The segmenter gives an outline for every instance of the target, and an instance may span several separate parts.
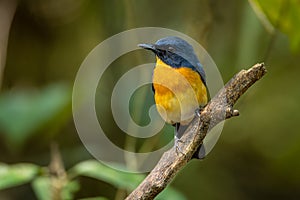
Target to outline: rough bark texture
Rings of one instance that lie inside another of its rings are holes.
[[[265,74],[266,70],[263,63],[257,64],[248,70],[242,70],[231,79],[206,106],[202,111],[200,117],[196,117],[191,123],[189,127],[183,135],[181,139],[184,143],[180,143],[183,153],[177,153],[175,147],[164,153],[162,157],[155,167],[139,186],[126,198],[127,200],[138,199],[148,200],[149,199],[153,199],[167,186],[174,177],[191,159],[193,155],[202,142],[209,130],[223,120],[239,115],[238,110],[233,110],[233,106],[239,98],[245,91]]]

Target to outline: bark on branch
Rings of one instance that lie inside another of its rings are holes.
[[[263,63],[255,65],[248,70],[242,70],[231,79],[206,106],[202,111],[200,117],[196,117],[191,123],[189,127],[183,135],[181,139],[184,143],[180,146],[184,154],[177,153],[175,147],[164,153],[162,157],[155,167],[139,186],[126,198],[127,200],[138,199],[148,200],[149,199],[154,199],[170,182],[174,177],[191,159],[193,155],[202,142],[209,130],[215,126],[220,122],[231,117],[239,115],[238,111],[233,109],[233,106],[239,98],[245,91],[265,74],[266,70]]]

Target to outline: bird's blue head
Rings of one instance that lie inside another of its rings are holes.
[[[188,67],[191,68],[199,73],[204,82],[205,82],[205,74],[201,64],[194,52],[193,48],[189,43],[182,39],[178,37],[172,36],[168,37],[166,37],[158,40],[155,44],[139,44],[138,46],[151,51],[154,52],[157,57],[170,66],[176,68],[184,67]]]

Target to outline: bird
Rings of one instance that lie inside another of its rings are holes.
[[[152,89],[154,93],[154,98],[158,112],[165,121],[175,127],[175,145],[176,149],[182,152],[179,143],[182,142],[180,139],[182,135],[195,115],[196,114],[200,115],[200,110],[208,103],[208,93],[206,81],[206,75],[202,65],[196,55],[192,46],[188,42],[181,38],[176,36],[170,36],[159,39],[153,45],[153,43],[138,44],[138,46],[144,49],[152,51],[155,55],[156,61],[152,76]],[[205,150],[202,144],[193,156],[193,158],[203,159],[205,156]]]

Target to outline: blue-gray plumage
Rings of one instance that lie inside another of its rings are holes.
[[[204,84],[206,85],[206,76],[202,66],[200,62],[195,54],[192,46],[184,40],[178,37],[174,36],[168,36],[170,37],[166,37],[159,40],[154,44],[140,44],[139,46],[143,48],[151,50],[163,61],[167,64],[175,68],[186,67],[190,68],[199,73]]]

